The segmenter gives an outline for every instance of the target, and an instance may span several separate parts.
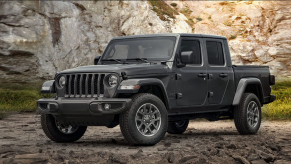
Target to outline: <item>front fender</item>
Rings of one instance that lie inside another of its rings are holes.
[[[131,79],[125,80],[120,83],[120,85],[117,90],[117,93],[138,93],[140,88],[143,86],[148,85],[155,85],[159,87],[161,89],[164,100],[166,104],[165,104],[167,108],[169,107],[168,104],[168,98],[167,96],[165,87],[163,83],[160,79],[152,78],[149,78],[145,79]],[[138,86],[136,85],[140,86],[138,88],[134,89],[122,89],[122,86]]]
[[[262,97],[258,97],[262,103],[264,101],[261,98],[265,97],[264,96],[263,94],[261,81],[257,78],[243,78],[239,81],[236,91],[232,105],[237,106],[235,105],[239,105],[239,104],[244,92],[245,92],[246,87],[250,84],[257,84],[259,87],[259,91]]]
[[[44,82],[41,89],[41,93],[47,94],[56,93],[55,88],[55,80],[52,80]]]

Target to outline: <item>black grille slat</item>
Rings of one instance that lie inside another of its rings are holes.
[[[105,76],[104,74],[101,75],[100,86],[100,94],[104,94],[104,85],[103,81]]]
[[[81,97],[83,93],[82,92],[82,88],[83,84],[82,83],[84,75],[85,74],[82,74],[79,81],[79,85],[80,87],[79,88],[80,92],[79,90],[80,94],[79,97]]]
[[[76,97],[77,91],[77,81],[78,75],[75,75],[74,84],[74,97]]]
[[[89,74],[87,75],[88,79],[86,83],[87,85],[87,97],[91,97],[91,95],[92,91],[91,93],[92,89],[91,90],[92,86],[92,84],[91,86],[92,82],[92,77],[93,79],[92,75],[93,76],[92,74]]]
[[[83,74],[82,83],[82,95],[85,95],[86,98],[86,83],[87,75],[85,74]]]
[[[88,90],[89,86],[88,87],[89,83],[88,85],[89,81],[89,75],[86,75],[85,82],[85,96],[86,98],[88,94]]]
[[[71,75],[71,84],[70,82],[71,86],[71,87],[68,88],[71,90],[71,94],[74,98],[75,96],[75,75]]]
[[[68,90],[68,95],[70,98],[71,94],[71,89],[69,89],[73,87],[71,87],[72,79],[72,75],[69,75],[69,77],[68,88],[66,89],[66,93]]]
[[[77,85],[76,89],[77,93],[76,91],[77,95],[80,95],[80,83],[81,75],[77,75],[77,81],[75,82],[77,82],[76,86]]]
[[[95,74],[94,85],[94,95],[98,96],[98,86],[99,88],[98,84],[99,80],[99,75],[97,74]]]
[[[91,86],[90,90],[91,94],[91,97],[94,97],[94,86],[95,74],[94,74],[90,77],[92,77],[91,80]]]
[[[103,75],[99,75],[98,77],[97,88],[97,95],[99,98],[100,94],[100,83],[102,76]]]
[[[89,74],[83,73],[85,74],[73,74],[65,75],[67,83],[66,82],[65,91],[65,97],[98,97],[103,95],[104,93],[104,86],[103,81],[105,77],[105,74]]]

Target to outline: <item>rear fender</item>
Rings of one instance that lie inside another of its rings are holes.
[[[258,97],[261,103],[265,102],[264,101],[263,98],[264,98],[264,94],[263,94],[261,81],[257,78],[243,78],[239,81],[236,91],[232,105],[237,106],[235,105],[239,105],[240,102],[242,97],[245,92],[246,89],[248,85],[252,84],[256,84],[259,88],[257,89],[259,89],[259,93]]]

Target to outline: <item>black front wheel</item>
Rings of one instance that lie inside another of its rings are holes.
[[[80,126],[63,124],[57,121],[52,115],[48,114],[42,114],[41,117],[41,122],[42,128],[47,137],[53,141],[58,142],[72,142],[76,141],[82,137],[86,131],[87,127],[88,126]]]
[[[181,134],[185,132],[188,126],[189,122],[189,120],[180,120],[182,121],[169,122],[168,127],[168,128],[167,132],[171,134]]]
[[[133,104],[129,110],[120,115],[120,128],[122,133],[124,137],[130,144],[139,145],[153,145],[159,142],[164,136],[166,132],[167,128],[168,118],[168,114],[165,106],[163,102],[159,98],[154,95],[146,93],[141,93],[132,97]]]

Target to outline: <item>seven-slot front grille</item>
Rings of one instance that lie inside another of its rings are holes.
[[[70,75],[65,75],[66,79],[65,92],[65,97],[97,97],[101,96],[102,97],[104,93],[104,86],[103,82],[105,75],[106,74],[68,74]]]

